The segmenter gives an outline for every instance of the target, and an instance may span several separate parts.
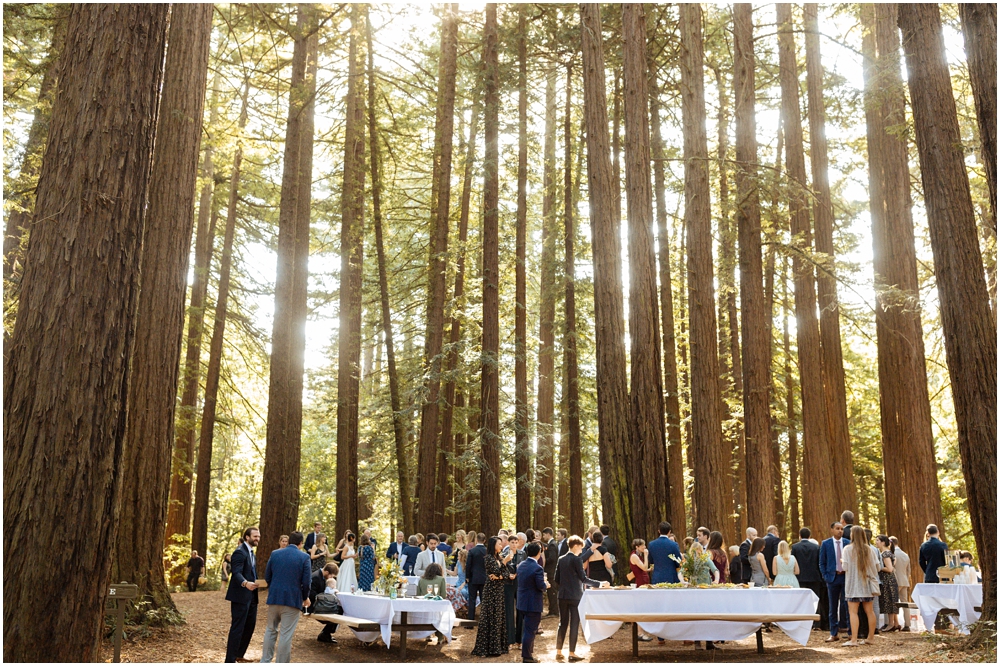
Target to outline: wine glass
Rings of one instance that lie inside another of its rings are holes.
[[[433,596],[438,596],[439,585],[432,585],[432,592]]]

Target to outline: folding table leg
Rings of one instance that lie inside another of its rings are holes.
[[[757,651],[759,654],[763,654],[764,650],[762,634],[762,627],[759,627],[756,633]]]
[[[632,626],[632,639],[633,657],[637,659],[638,657],[638,623],[633,621]]]
[[[400,613],[400,661],[404,663],[406,659],[407,639],[407,612],[404,611]]]

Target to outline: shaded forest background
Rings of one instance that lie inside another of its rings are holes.
[[[381,540],[396,532],[585,526],[609,521],[625,543],[667,517],[685,535],[706,522],[735,544],[743,527],[776,524],[785,539],[807,524],[819,538],[845,508],[879,533],[901,532],[913,553],[928,515],[940,521],[950,547],[977,551],[962,456],[929,215],[942,199],[925,202],[923,166],[894,5],[776,5],[749,6],[487,5],[465,6],[219,4],[182,6],[155,18],[167,44],[149,194],[128,401],[129,434],[119,462],[121,509],[111,578],[140,576],[153,608],[173,606],[168,597],[193,546],[205,555],[212,577],[246,525],[261,525],[263,562],[281,534],[322,521],[328,532],[370,526]],[[73,11],[67,5],[31,4],[4,7],[4,366],[16,327],[53,101],[77,61],[65,62]],[[978,246],[975,269],[986,283],[995,344],[996,270],[995,157],[995,12],[941,4],[940,23]],[[887,389],[889,330],[915,315],[924,371]],[[751,195],[760,201],[756,285],[748,290],[745,244]],[[993,128],[982,123],[981,44],[992,44]],[[913,285],[883,278],[899,253],[912,255]],[[617,304],[604,300],[609,284],[600,266],[617,268]],[[912,243],[893,228],[912,201]],[[592,167],[602,134],[611,172]],[[871,174],[893,154],[896,181]],[[599,332],[616,308],[620,335]],[[826,459],[817,463],[815,437],[829,438]],[[748,316],[761,336],[747,352]],[[604,40],[581,40],[581,20]],[[887,417],[887,402],[916,410]],[[869,200],[886,201],[873,216]]]

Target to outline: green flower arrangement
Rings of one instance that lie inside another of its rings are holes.
[[[691,585],[708,585],[712,584],[711,563],[710,555],[696,548],[692,547],[688,552],[681,565],[680,570],[686,582]]]

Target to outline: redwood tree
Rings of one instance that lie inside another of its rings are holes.
[[[997,386],[996,321],[987,292],[956,111],[937,5],[900,4],[898,19],[902,37],[926,209],[928,219],[949,373],[958,429],[959,449],[968,496],[968,506],[984,581],[981,626],[987,632],[986,623],[996,620],[996,502]]]
[[[997,90],[997,7],[995,3],[958,3],[961,20],[969,71],[969,76],[974,95],[979,131],[980,146],[990,198],[993,230],[996,233],[997,199],[996,187],[997,181],[996,163],[997,143],[997,108],[996,104]]]
[[[98,661],[123,482],[127,410],[149,180],[161,79],[168,9],[166,4],[77,4],[71,9],[61,67],[61,80],[53,104],[48,145],[41,167],[20,295],[19,312],[7,351],[4,372],[4,660],[43,663],[53,659],[53,639],[57,639],[59,659],[82,662]],[[52,556],[58,555],[60,612],[38,613],[38,594],[53,584]]]

